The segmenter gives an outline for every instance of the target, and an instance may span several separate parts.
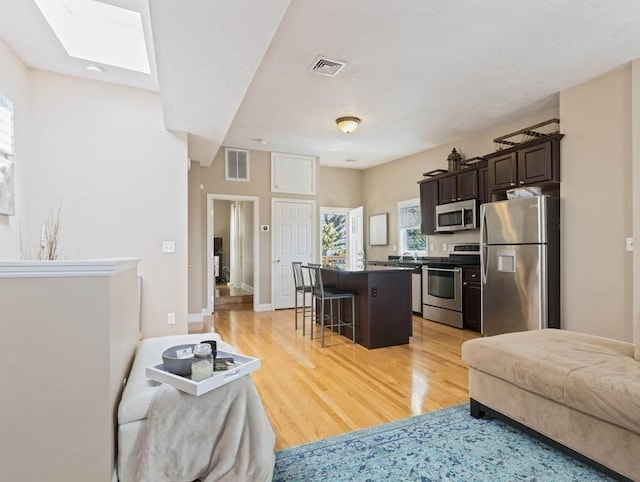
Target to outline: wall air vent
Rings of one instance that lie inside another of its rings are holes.
[[[323,56],[318,56],[314,61],[310,67],[309,70],[320,74],[333,77],[344,67],[345,67],[347,63],[343,61],[332,59],[327,58]]]
[[[225,179],[229,181],[249,181],[249,151],[247,150],[227,148],[225,150]]]

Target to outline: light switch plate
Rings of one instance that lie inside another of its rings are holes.
[[[633,251],[633,238],[631,237],[627,237],[626,240],[626,251],[631,252]]]
[[[170,241],[166,241],[162,243],[162,253],[175,253],[176,251],[176,247],[175,242]]]

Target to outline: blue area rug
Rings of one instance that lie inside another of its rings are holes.
[[[489,418],[477,420],[470,416],[467,403],[437,411],[321,440],[277,452],[273,482],[312,481],[388,481],[491,481],[582,482],[612,480],[594,469],[497,420]]]

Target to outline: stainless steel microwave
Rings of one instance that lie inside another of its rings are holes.
[[[479,212],[478,210],[479,204],[477,199],[473,199],[436,206],[436,232],[449,232],[463,230],[478,229],[478,224]]]

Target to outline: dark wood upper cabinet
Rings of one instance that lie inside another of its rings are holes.
[[[478,198],[479,193],[478,184],[478,169],[473,169],[471,170],[463,171],[456,175],[456,179],[457,193],[456,200],[461,200],[474,199]]]
[[[517,178],[517,154],[515,152],[494,158],[489,161],[489,180],[493,190],[510,189],[516,186]]]
[[[522,148],[513,147],[504,152],[489,156],[489,183],[491,191],[500,191],[535,184],[560,183],[560,165],[559,144],[562,134],[557,134],[549,138],[531,143]]]
[[[470,199],[479,199],[480,204],[492,202],[494,195],[499,199],[505,198],[506,190],[533,184],[540,185],[549,192],[558,188],[560,180],[560,140],[565,136],[559,133],[546,136],[527,143],[501,150],[472,160],[480,160],[468,164],[464,169],[454,172],[447,172],[439,169],[423,174],[426,178],[418,182],[420,186],[421,210],[422,214],[421,233],[427,235],[436,233],[435,206]]]
[[[518,180],[520,185],[545,182],[545,181],[558,180],[554,172],[554,168],[558,168],[558,162],[554,162],[552,151],[552,142],[543,144],[523,149],[518,152]]]
[[[478,173],[477,169],[468,169],[455,174],[446,176],[438,180],[439,198],[439,204],[445,204],[458,201],[478,198]]]
[[[478,170],[478,196],[481,204],[483,203],[487,203],[492,201],[491,191],[489,185],[488,167],[483,167]]]
[[[421,217],[421,234],[430,235],[436,233],[436,227],[435,208],[438,203],[438,180],[433,180],[420,183],[420,195]]]
[[[450,175],[452,176],[447,176],[438,180],[438,204],[444,204],[456,201],[456,186],[457,180],[455,175]]]

